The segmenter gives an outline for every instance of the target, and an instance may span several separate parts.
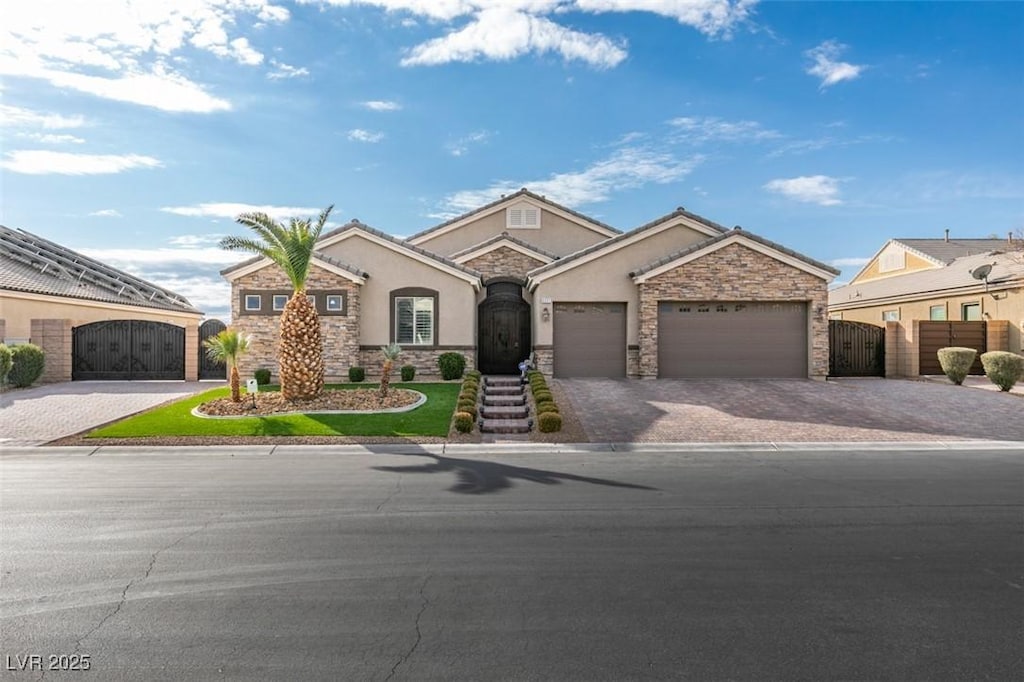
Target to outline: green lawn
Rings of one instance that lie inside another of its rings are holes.
[[[170,404],[147,411],[87,433],[88,438],[133,438],[179,436],[325,436],[337,435],[358,436],[447,436],[458,393],[461,387],[460,383],[397,383],[392,386],[416,390],[426,395],[427,401],[419,407],[408,412],[373,414],[322,414],[263,417],[247,417],[235,419],[206,419],[193,416],[190,411],[200,403],[229,395],[229,388],[213,389]],[[339,384],[326,386],[330,389],[374,388],[374,384]],[[261,390],[275,390],[264,386]]]

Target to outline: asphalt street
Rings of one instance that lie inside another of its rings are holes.
[[[520,453],[482,448],[435,452],[341,454],[281,447],[269,455],[222,447],[188,453],[103,450],[92,455],[10,454],[0,457],[0,643],[0,679],[73,680],[1024,680],[1024,449]]]

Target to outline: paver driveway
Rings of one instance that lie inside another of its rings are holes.
[[[970,440],[979,439],[1024,441],[1024,397],[923,381],[883,379],[844,379],[821,382],[806,380],[656,380],[563,379],[558,381],[570,397],[591,442],[785,442]]]
[[[11,446],[37,445],[82,431],[160,404],[223,385],[225,382],[85,381],[52,384],[0,393],[0,447]]]

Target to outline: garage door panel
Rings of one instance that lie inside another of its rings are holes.
[[[624,377],[626,373],[626,303],[608,302],[569,303],[559,302],[554,304],[554,375],[560,377]]]
[[[659,362],[659,376],[669,378],[709,377],[807,377],[807,316],[805,303],[787,302],[661,302],[659,306],[658,356]]]

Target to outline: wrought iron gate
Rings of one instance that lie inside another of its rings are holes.
[[[199,380],[208,379],[226,380],[226,364],[210,359],[203,344],[207,339],[215,336],[226,329],[226,324],[217,319],[208,319],[202,323],[199,329],[198,366],[198,376]]]
[[[838,320],[829,320],[830,359],[829,364],[829,376],[840,377],[863,376],[885,376],[885,331],[884,327],[861,322]]]
[[[74,328],[72,336],[72,380],[184,380],[185,366],[185,328],[165,323],[134,320],[116,320],[87,324]]]

